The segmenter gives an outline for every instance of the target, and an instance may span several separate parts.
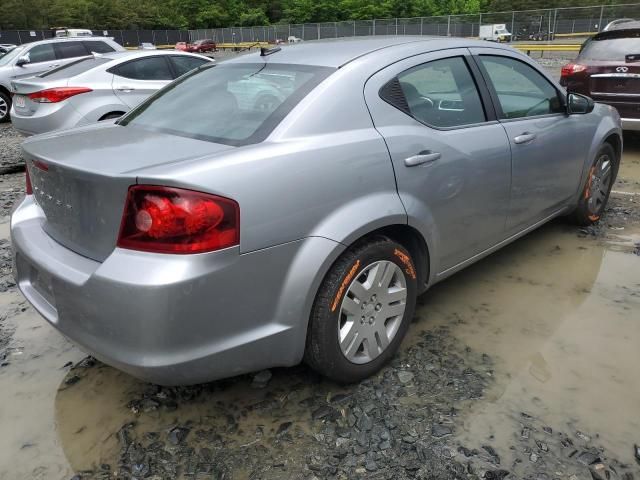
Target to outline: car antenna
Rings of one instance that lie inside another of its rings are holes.
[[[281,51],[281,47],[277,47],[271,48],[261,47],[260,52],[260,56],[265,57]]]

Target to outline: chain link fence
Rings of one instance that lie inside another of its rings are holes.
[[[628,4],[499,12],[414,18],[382,19],[320,23],[242,27],[194,30],[189,31],[191,41],[202,39],[212,39],[220,43],[273,42],[278,40],[287,41],[291,36],[305,41],[332,38],[384,35],[421,35],[478,37],[480,25],[493,24],[506,24],[507,28],[514,36],[514,40],[546,40],[558,37],[584,36],[602,30],[606,24],[613,20],[621,18],[633,18],[640,19],[640,3]]]
[[[94,35],[112,37],[123,46],[134,47],[146,41],[158,45],[173,45],[177,42],[204,39],[212,39],[219,43],[274,42],[278,40],[286,41],[292,37],[306,41],[333,38],[385,35],[424,35],[470,37],[478,37],[480,25],[493,24],[505,24],[515,40],[546,40],[561,37],[582,36],[600,31],[611,21],[620,18],[631,18],[640,19],[640,3],[628,4],[562,8],[414,18],[380,19],[321,23],[240,27],[192,30],[93,30]],[[20,44],[52,37],[52,30],[22,31],[0,31],[0,43]]]

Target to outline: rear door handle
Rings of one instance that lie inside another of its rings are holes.
[[[531,133],[526,132],[522,134],[517,136],[513,139],[515,144],[524,144],[532,142],[536,137],[536,135]]]
[[[117,88],[118,91],[125,92],[130,92],[134,90],[135,90],[135,88],[124,86],[125,87],[121,87]]]
[[[434,162],[441,158],[441,154],[437,152],[423,151],[416,155],[409,157],[404,160],[405,166],[412,167],[430,163]]]
[[[58,64],[52,64],[47,67],[51,68],[56,68],[60,65]]]

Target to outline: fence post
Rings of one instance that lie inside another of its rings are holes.
[[[451,36],[450,31],[451,19],[451,15],[448,15],[447,20],[447,37]]]
[[[477,36],[480,36],[480,31],[482,24],[482,13],[480,13],[479,16],[479,35]],[[472,32],[472,37],[473,35],[473,30]]]
[[[356,22],[354,19],[353,24],[353,37],[357,36],[356,35]]]
[[[303,22],[302,27],[302,40],[305,40],[305,25]]]
[[[317,25],[317,39],[320,40],[320,23],[315,24]]]
[[[515,30],[514,26],[515,20],[515,11],[512,11],[512,15],[511,30],[512,38],[515,34]]]
[[[598,32],[602,31],[602,25],[603,17],[604,5],[602,5],[600,11],[600,16],[598,26]]]
[[[423,33],[424,19],[424,18],[425,17],[421,17],[420,20],[420,34],[422,37]]]
[[[396,18],[395,21],[395,34],[397,37],[398,33],[398,18]]]
[[[376,19],[373,19],[373,36],[377,35],[376,34]]]

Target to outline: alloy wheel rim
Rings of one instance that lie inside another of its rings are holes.
[[[4,98],[0,97],[0,119],[2,119],[7,115],[8,111],[8,105]]]
[[[600,214],[607,196],[611,181],[612,175],[612,169],[610,157],[606,154],[599,157],[590,174],[588,194],[589,194],[588,205],[589,212],[594,215]]]
[[[366,267],[350,284],[341,305],[338,327],[338,341],[342,352],[346,359],[355,364],[365,364],[371,362],[385,351],[396,335],[402,322],[406,306],[407,294],[407,285],[405,276],[401,268],[391,261],[377,261]]]

